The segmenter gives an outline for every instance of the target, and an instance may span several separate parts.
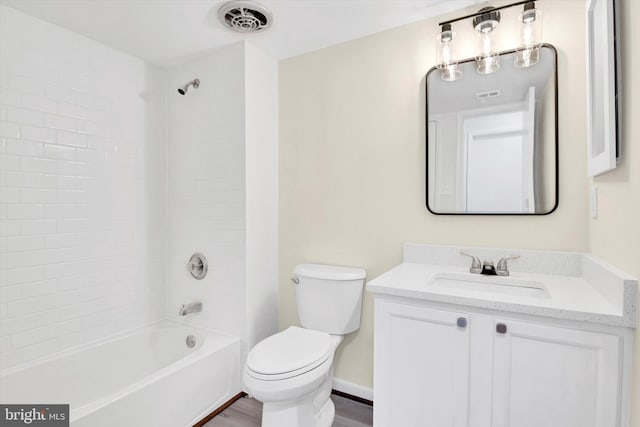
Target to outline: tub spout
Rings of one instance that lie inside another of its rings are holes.
[[[201,312],[202,310],[202,303],[200,302],[196,302],[194,303],[184,304],[181,306],[178,314],[181,316],[184,316],[191,313]]]

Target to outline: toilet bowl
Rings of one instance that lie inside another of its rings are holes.
[[[296,293],[302,327],[293,326],[265,339],[254,346],[249,353],[243,373],[243,379],[247,392],[253,397],[263,402],[262,427],[330,427],[336,411],[330,397],[333,380],[333,364],[335,351],[343,340],[343,336],[358,329],[360,322],[362,291],[365,274],[364,270],[358,268],[305,264],[296,267],[297,286]]]

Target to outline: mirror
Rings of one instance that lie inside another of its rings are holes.
[[[427,191],[427,208],[433,214],[528,215],[549,214],[556,209],[558,202],[557,83],[557,63],[555,47],[545,44],[540,48],[538,64],[524,68],[514,67],[514,51],[501,52],[500,57],[500,69],[494,73],[482,75],[477,73],[475,59],[460,61],[462,77],[455,81],[443,81],[440,70],[434,67],[429,72],[426,79]]]

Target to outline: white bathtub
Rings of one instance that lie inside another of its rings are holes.
[[[175,427],[190,426],[241,391],[240,343],[238,339],[211,333],[166,321],[152,326],[35,362],[0,374],[0,403],[33,403],[52,404],[57,403],[70,404],[72,427],[125,427],[132,426]],[[196,345],[189,349],[185,341],[188,335],[196,336]]]

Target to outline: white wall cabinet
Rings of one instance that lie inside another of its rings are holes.
[[[620,427],[623,353],[623,334],[556,325],[552,320],[511,318],[492,312],[471,309],[467,311],[413,304],[376,298],[375,308],[374,363],[374,427]]]

